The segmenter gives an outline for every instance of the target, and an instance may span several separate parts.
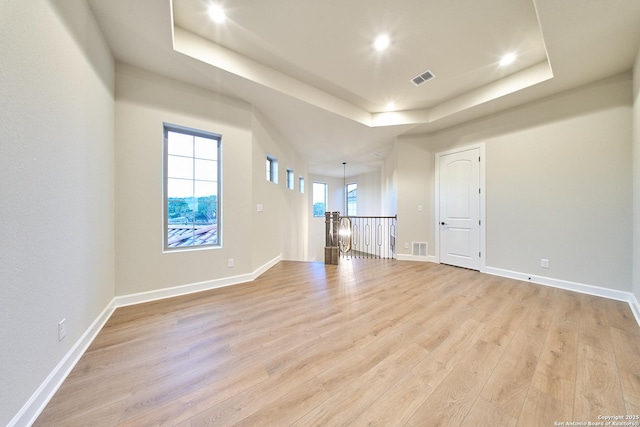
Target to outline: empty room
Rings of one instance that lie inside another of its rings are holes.
[[[0,426],[287,426],[330,425],[433,426],[640,426],[640,3],[636,0],[484,0],[474,1],[390,0],[310,1],[288,0],[2,0],[0,10]]]

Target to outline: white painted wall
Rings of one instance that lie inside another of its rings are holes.
[[[6,0],[0,3],[0,151],[0,334],[0,426],[8,424],[114,297],[114,240],[113,69],[113,59],[84,1],[38,1]],[[58,343],[57,322],[66,317],[67,337]]]
[[[640,49],[635,62],[633,80],[633,150],[633,212],[633,257],[632,261],[633,269],[632,275],[633,279],[633,292],[637,300],[640,301]]]
[[[291,165],[299,177],[306,169],[273,129],[247,104],[122,65],[116,79],[113,60],[83,0],[23,1],[0,1],[0,177],[0,263],[0,343],[0,426],[10,421],[115,296],[249,273],[281,252],[285,259],[323,260],[324,219],[311,218],[311,187],[314,179],[330,184],[329,210],[343,210],[342,178],[308,176],[303,197],[285,188],[284,170]],[[399,216],[399,242],[428,240],[433,251],[433,153],[479,141],[487,142],[488,265],[532,273],[632,292],[640,299],[640,52],[633,76],[625,75],[433,135],[399,139],[380,176],[381,208]],[[223,200],[224,240],[223,249],[162,254],[162,120],[223,134],[224,186]],[[278,187],[265,182],[262,166],[265,152],[277,152],[281,161]],[[58,343],[57,321],[67,318],[68,336]],[[504,230],[523,233],[516,251]],[[291,230],[288,218],[301,229],[278,240],[279,228]],[[538,270],[539,257],[550,257],[552,269]],[[254,239],[254,234],[273,222],[277,227]],[[255,211],[259,201],[266,206],[263,215]],[[235,268],[227,268],[227,258],[235,258]]]
[[[116,79],[116,295],[124,295],[204,282],[251,273],[278,257],[291,260],[305,260],[307,212],[306,196],[297,191],[297,176],[306,174],[305,166],[267,121],[248,104],[128,66],[118,64]],[[222,134],[222,248],[174,252],[163,252],[162,219],[162,130],[163,122]],[[265,162],[267,152],[278,159],[279,180],[277,184],[266,181]],[[286,189],[286,168],[291,166],[296,174],[296,190]],[[234,259],[234,268],[228,268],[228,259]],[[257,204],[264,209],[258,213]]]
[[[310,207],[305,193],[300,193],[298,177],[305,177],[306,193],[310,187],[305,164],[283,140],[281,136],[259,112],[255,111],[252,126],[253,134],[253,165],[251,169],[253,177],[252,208],[253,214],[251,243],[254,269],[281,255],[285,260],[306,260],[308,253],[308,214]],[[266,154],[276,157],[278,161],[278,184],[266,180]],[[286,185],[286,175],[288,167],[294,171],[294,189],[288,189]],[[259,213],[257,209],[258,204],[262,205],[263,211]]]
[[[398,186],[397,181],[397,154],[398,150],[396,146],[394,146],[387,155],[384,162],[382,177],[383,181],[382,186],[383,199],[382,206],[382,214],[388,216],[397,215],[398,211],[397,196],[397,190]]]
[[[347,185],[354,183],[358,185],[356,202],[357,206],[357,216],[378,216],[382,215],[383,190],[382,181],[382,176],[383,170],[378,171],[346,178]]]
[[[397,211],[398,217],[397,230],[397,252],[399,256],[412,254],[412,242],[428,242],[428,255],[434,255],[434,230],[433,226],[434,220],[434,182],[435,164],[433,152],[426,146],[424,137],[398,139],[396,144],[397,158]]]
[[[248,104],[168,79],[128,66],[117,65],[116,73],[116,295],[124,295],[207,281],[235,275],[247,274],[253,272],[252,251],[252,111]],[[162,188],[163,122],[221,134],[222,153],[221,248],[170,252],[163,252],[163,192]],[[234,268],[227,267],[227,259],[234,259]]]
[[[397,144],[399,243],[427,238],[431,254],[434,247],[433,190],[433,156],[437,152],[478,142],[486,142],[487,266],[512,271],[625,291],[631,291],[632,170],[631,155],[631,76],[627,74],[589,85],[576,90],[451,129],[435,135],[400,139]],[[540,268],[540,258],[550,258],[551,269]],[[424,202],[428,207],[421,216],[417,211],[417,205]]]

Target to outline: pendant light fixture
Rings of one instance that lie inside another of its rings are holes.
[[[348,215],[347,204],[347,198],[348,198],[346,186],[346,162],[342,162],[343,166],[343,192],[344,196],[343,200],[344,204],[343,206],[344,210],[344,216]]]
[[[340,250],[343,254],[347,254],[351,249],[351,221],[348,217],[348,213],[347,209],[348,203],[348,196],[346,184],[346,162],[343,162],[343,184],[344,200],[343,198],[344,206],[344,214],[340,220],[339,227],[339,244]]]

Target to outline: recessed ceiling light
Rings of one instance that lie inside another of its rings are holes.
[[[394,111],[396,108],[396,104],[393,102],[389,102],[386,106],[386,111]]]
[[[382,34],[377,37],[374,42],[374,46],[376,50],[381,51],[385,50],[390,44],[390,39],[388,35],[384,34]]]
[[[217,23],[221,23],[225,21],[226,20],[226,16],[221,6],[217,5],[211,5],[208,10],[209,17],[215,22]]]
[[[505,66],[510,64],[514,62],[516,58],[516,54],[512,53],[503,56],[499,63],[501,66]]]

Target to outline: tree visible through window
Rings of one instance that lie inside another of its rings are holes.
[[[314,182],[312,190],[313,192],[313,217],[324,217],[326,209],[327,203],[327,184],[325,183]]]
[[[165,125],[164,129],[165,151],[164,167],[165,219],[165,249],[191,247],[220,246],[219,206],[220,180],[219,153],[221,140],[220,135],[173,126]]]

